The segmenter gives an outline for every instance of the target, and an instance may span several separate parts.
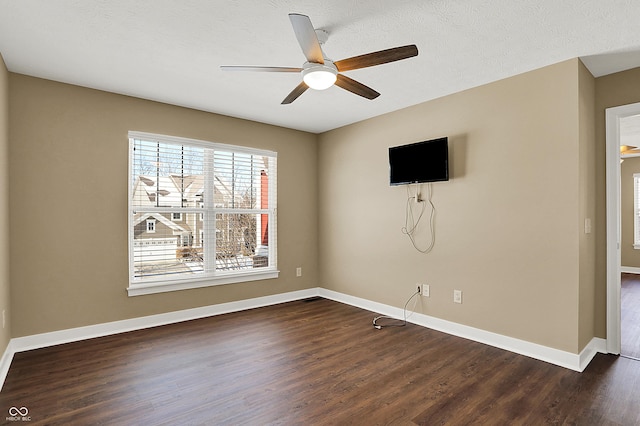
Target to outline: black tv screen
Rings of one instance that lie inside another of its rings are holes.
[[[448,168],[448,137],[419,142],[406,145],[391,147],[389,149],[390,184],[395,185],[442,181],[446,181],[449,179]]]

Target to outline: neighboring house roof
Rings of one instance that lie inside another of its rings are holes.
[[[172,174],[168,176],[149,176],[139,175],[134,186],[133,199],[136,206],[158,206],[179,207],[184,206],[183,201],[189,207],[196,207],[198,202],[202,201],[202,197],[204,189],[204,175],[183,175]],[[216,197],[221,197],[223,202],[231,201],[233,194],[229,184],[224,182],[218,175],[214,180],[214,188]],[[239,195],[236,193],[236,202],[238,202]],[[156,204],[156,197],[160,197],[159,201]]]
[[[183,206],[182,199],[190,206],[195,207],[197,202],[202,195],[203,185],[203,175],[187,176],[182,177],[173,175],[154,177],[139,175],[134,190],[134,199],[137,205],[143,206],[147,205],[151,206],[156,205],[156,197],[160,196],[159,205],[164,206],[178,207]]]
[[[178,225],[174,222],[168,219],[161,214],[157,213],[146,213],[134,219],[134,226],[139,224],[148,219],[151,218],[155,219],[171,229],[175,232],[183,233],[188,231],[186,229]]]

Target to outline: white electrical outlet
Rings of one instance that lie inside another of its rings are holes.
[[[454,304],[455,303],[461,304],[462,302],[462,291],[460,290],[454,290],[453,297]]]
[[[302,275],[302,269],[301,267],[297,267],[296,270],[296,275],[297,277],[301,277]]]
[[[430,288],[428,284],[422,284],[422,288],[421,293],[423,297],[430,297]]]

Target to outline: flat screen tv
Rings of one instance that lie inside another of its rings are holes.
[[[449,181],[448,164],[448,137],[435,139],[399,146],[389,148],[390,185],[396,185],[443,181]]]

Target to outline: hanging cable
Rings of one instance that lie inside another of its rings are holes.
[[[415,308],[417,301],[417,297],[414,301],[411,313],[407,316],[407,306],[411,300],[417,295],[421,293],[417,290],[406,302],[403,309],[403,319],[401,320],[390,316],[382,315],[378,316],[373,319],[373,326],[377,329],[381,329],[387,327],[402,327],[407,325],[407,319],[415,312]],[[399,323],[381,324],[376,323],[381,319],[386,319],[394,321],[400,321]]]
[[[407,200],[405,216],[405,226],[400,230],[408,236],[416,250],[422,253],[428,253],[433,249],[435,242],[435,225],[434,227],[436,211],[435,206],[432,200],[432,184],[427,184],[427,201],[431,208],[429,222],[431,241],[428,247],[424,249],[419,248],[415,239],[415,233],[422,218],[426,208],[424,200],[419,199],[418,187],[416,185],[416,192],[415,196],[411,196],[410,191],[410,185],[407,186]],[[416,221],[414,219],[413,210],[411,206],[412,200],[421,205],[420,213]]]

